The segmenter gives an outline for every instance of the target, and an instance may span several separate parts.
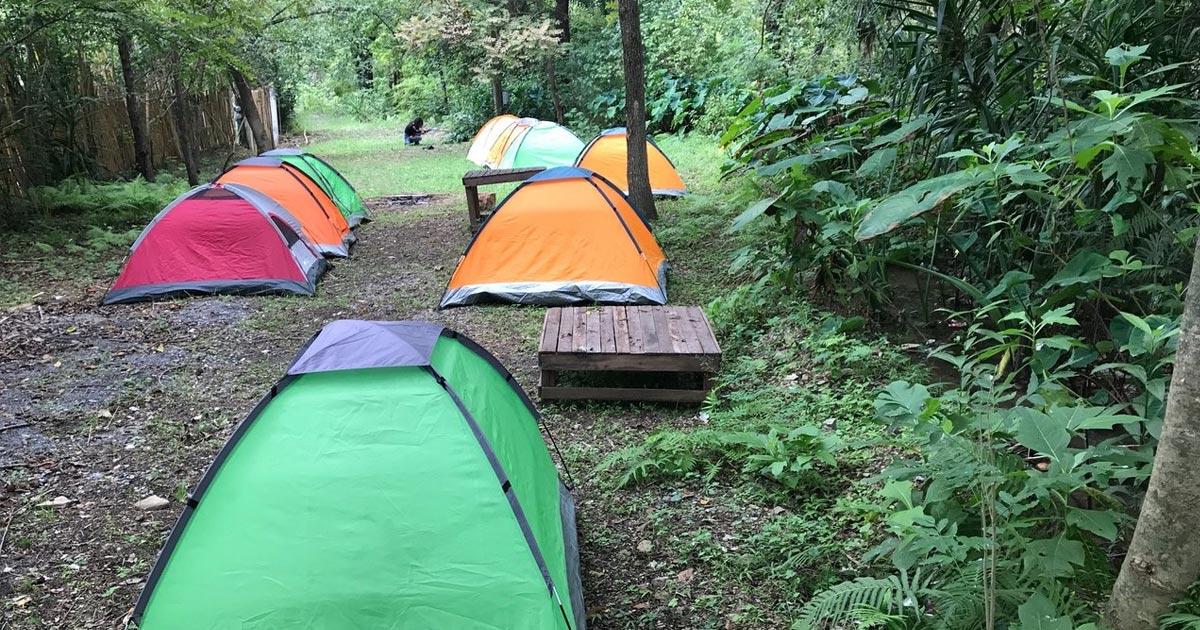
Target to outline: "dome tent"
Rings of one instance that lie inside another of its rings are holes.
[[[333,321],[311,340],[281,379],[234,432],[197,485],[148,578],[132,615],[140,630],[235,627],[289,628],[515,628],[583,630],[585,626],[573,503],[542,440],[536,409],[499,362],[470,339],[432,323]]]
[[[475,136],[468,150],[467,159],[481,166],[486,165],[488,155],[493,145],[501,133],[509,124],[519,119],[515,116],[510,114],[502,114],[491,119],[481,127]]]
[[[510,143],[499,164],[499,168],[507,168],[568,166],[572,164],[585,144],[570,131],[564,127],[555,123],[546,121],[539,121]]]
[[[628,194],[628,165],[627,142],[625,127],[604,130],[586,146],[575,161],[575,165],[590,169],[608,179],[624,192]],[[686,194],[686,187],[671,161],[652,139],[648,138],[647,143],[648,168],[651,188],[654,195],[679,197]]]
[[[647,224],[615,186],[588,170],[574,167],[555,167],[539,173],[518,186],[500,204],[476,234],[458,264],[441,302],[441,308],[495,301],[545,305],[559,305],[592,302],[612,304],[665,304],[667,260]]]
[[[299,221],[270,198],[252,189],[234,184],[224,185],[207,184],[189,191],[164,208],[147,226],[131,247],[129,258],[102,303],[111,304],[197,294],[258,294],[277,293],[311,295],[315,293],[317,279],[327,266],[312,243],[304,237]]]
[[[356,238],[333,200],[311,179],[301,171],[278,157],[255,157],[239,161],[216,179],[217,183],[225,184],[229,183],[247,186],[267,195],[299,220],[305,234],[318,248],[321,253],[329,256],[348,257],[350,247]]]
[[[492,119],[481,128],[468,151],[468,158],[477,164],[491,168],[513,168],[570,166],[583,147],[583,142],[568,129],[555,123],[531,118],[518,118],[507,114]]]
[[[354,187],[335,169],[321,158],[300,149],[284,148],[264,152],[261,157],[277,157],[301,171],[318,185],[335,203],[350,227],[354,228],[370,219],[368,211]]]

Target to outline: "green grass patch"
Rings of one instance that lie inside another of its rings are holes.
[[[463,174],[478,167],[466,159],[467,145],[459,143],[445,144],[430,140],[419,146],[405,146],[403,142],[403,123],[395,120],[364,123],[345,117],[314,114],[300,116],[298,137],[312,140],[304,149],[328,161],[350,181],[364,198],[410,193],[459,193],[463,190],[461,180]]]

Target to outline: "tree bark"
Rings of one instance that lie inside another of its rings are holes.
[[[253,92],[248,80],[240,70],[231,67],[229,72],[237,94],[243,117],[250,129],[256,146],[255,150],[260,153],[273,149],[274,145],[272,135],[265,125],[261,115],[253,98]]]
[[[627,145],[629,197],[634,206],[650,219],[657,219],[658,215],[649,183],[647,145],[645,98],[644,53],[640,27],[640,13],[638,0],[618,0],[618,11],[622,43],[626,101],[625,105]]]
[[[557,61],[555,51],[546,58],[546,75],[554,109],[556,122],[560,125],[565,125],[565,113],[559,88],[556,65]],[[570,38],[569,7],[569,0],[555,0],[554,17],[556,25],[560,29],[559,41],[563,43],[569,42]]]
[[[493,115],[498,116],[504,113],[503,92],[503,87],[499,75],[491,77],[491,88],[493,104]]]
[[[1110,598],[1106,623],[1117,630],[1149,630],[1158,627],[1158,618],[1174,602],[1184,597],[1188,588],[1200,575],[1200,510],[1195,509],[1200,503],[1200,239],[1197,239],[1163,429],[1157,450],[1147,493],[1141,509],[1135,532]]]
[[[570,41],[570,21],[569,10],[570,4],[569,0],[555,0],[554,18],[561,32],[560,41],[566,43]]]
[[[139,87],[132,61],[132,41],[127,33],[119,33],[117,40],[117,44],[124,87],[126,108],[130,123],[134,148],[134,158],[137,169],[146,181],[154,181],[156,176],[150,145],[148,125],[139,92]]]
[[[189,99],[179,74],[180,70],[176,67],[172,80],[173,99],[170,110],[177,140],[180,157],[184,164],[189,185],[194,186],[199,185],[199,174],[195,151],[192,141],[192,112]]]
[[[560,125],[565,125],[565,113],[558,87],[558,83],[556,71],[556,61],[553,54],[547,57],[545,62],[547,81],[555,114],[555,122]]]

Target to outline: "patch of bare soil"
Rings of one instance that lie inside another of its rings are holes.
[[[397,197],[371,201],[376,220],[362,227],[352,259],[337,262],[321,283],[318,298],[204,298],[111,307],[97,306],[110,278],[79,279],[48,287],[35,301],[0,313],[0,628],[118,628],[129,612],[186,495],[238,421],[281,374],[301,344],[327,321],[340,318],[433,320],[466,333],[497,355],[531,392],[536,386],[536,346],[543,310],[503,306],[436,311],[443,288],[470,235],[458,196]],[[665,425],[688,426],[698,422],[695,408],[598,404],[542,407],[577,486],[586,597],[592,628],[689,628],[778,627],[779,619],[744,614],[757,596],[753,590],[723,582],[712,563],[669,541],[698,528],[735,547],[743,524],[772,517],[769,508],[732,503],[730,497],[683,485],[614,491],[592,471],[604,456]],[[134,504],[152,495],[170,500],[164,509],[141,510]]]

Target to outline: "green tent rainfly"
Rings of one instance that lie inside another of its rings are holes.
[[[560,479],[539,431],[539,416],[528,398],[496,359],[468,338],[431,323],[342,321],[330,322],[299,355],[288,371],[233,433],[195,489],[168,540],[135,607],[133,620],[141,630],[197,628],[585,629],[573,500]]]
[[[336,204],[351,228],[370,220],[368,210],[352,185],[333,167],[317,156],[307,153],[300,149],[286,148],[264,152],[262,156],[279,158],[298,169],[315,182]]]

